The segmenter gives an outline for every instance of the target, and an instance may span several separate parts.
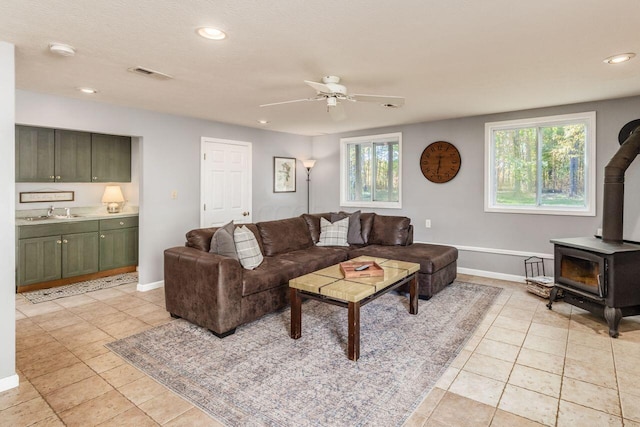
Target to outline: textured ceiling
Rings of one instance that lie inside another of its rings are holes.
[[[395,2],[379,0],[215,0],[89,0],[63,1],[3,0],[0,4],[0,39],[16,45],[17,88],[54,94],[305,135],[313,135],[636,95],[640,94],[640,57],[612,67],[601,60],[615,53],[640,52],[640,39],[636,19],[640,14],[640,0],[404,0]],[[405,107],[389,110],[375,104],[346,103],[347,120],[333,122],[320,101],[259,108],[259,104],[310,97],[315,93],[302,80],[318,80],[326,74],[339,75],[351,93],[405,96]],[[196,36],[197,27],[216,26],[227,32],[229,38],[219,43]],[[173,80],[161,81],[126,72],[131,66],[142,66],[173,75]],[[48,51],[49,42],[67,43],[78,49],[74,57],[57,57]],[[87,97],[76,90],[80,86],[96,87],[100,92]],[[270,120],[266,127],[257,123],[258,119]]]

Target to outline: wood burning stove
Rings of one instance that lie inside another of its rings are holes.
[[[564,292],[565,302],[604,316],[608,323],[610,336],[616,338],[618,334],[618,327],[621,317],[640,314],[640,245],[627,242],[623,240],[624,175],[626,170],[640,152],[640,119],[627,123],[622,129],[618,137],[621,146],[605,168],[603,220],[603,238],[584,237],[550,240],[554,245],[554,287],[551,292],[547,306],[550,310],[561,288]]]

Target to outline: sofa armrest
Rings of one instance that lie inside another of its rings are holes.
[[[230,258],[188,247],[177,247],[164,250],[164,285],[167,310],[173,315],[181,317],[193,323],[206,328],[218,334],[222,334],[232,330],[241,323],[242,273],[242,267],[237,260]]]

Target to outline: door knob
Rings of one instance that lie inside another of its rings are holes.
[[[247,211],[243,212],[242,211],[242,216],[246,216],[245,217],[249,215],[249,212],[245,212]]]

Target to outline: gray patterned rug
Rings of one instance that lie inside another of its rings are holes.
[[[178,320],[111,343],[107,347],[144,372],[228,426],[400,426],[428,393],[470,337],[502,289],[457,281],[428,301],[420,301],[418,316],[408,314],[408,299],[395,293],[386,294],[361,309],[361,358],[355,363],[346,356],[347,335],[347,309],[315,301],[306,301],[302,307],[302,336],[298,341],[289,338],[290,310],[274,313],[239,328],[235,334],[220,340],[207,331],[183,320]]]
[[[138,281],[138,272],[125,273],[87,281],[57,287],[22,293],[23,296],[28,299],[31,303],[35,304],[53,300],[60,298],[77,295],[92,291],[109,288]]]

